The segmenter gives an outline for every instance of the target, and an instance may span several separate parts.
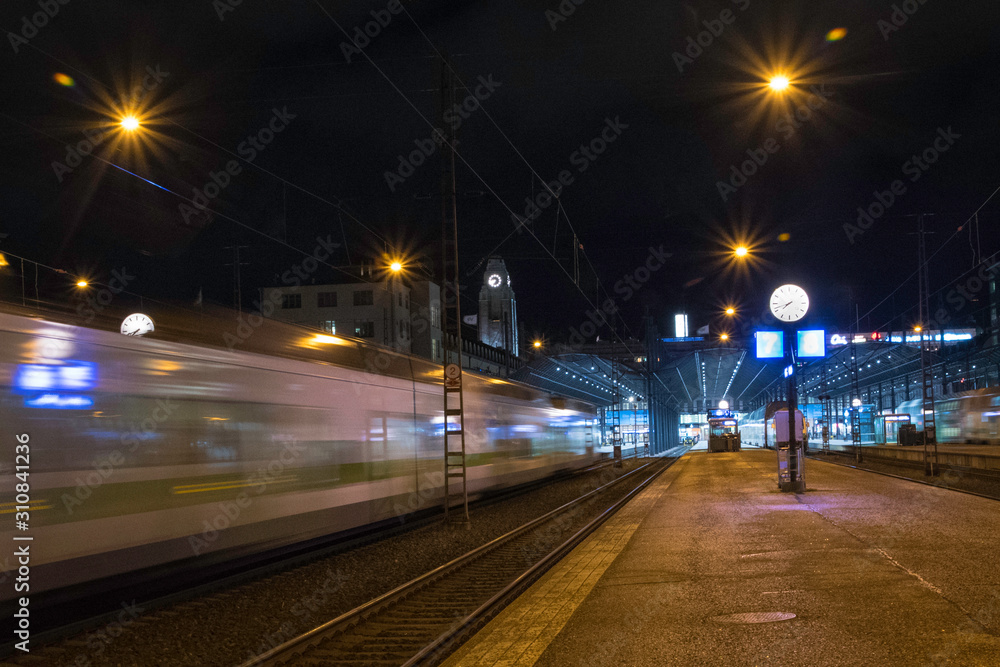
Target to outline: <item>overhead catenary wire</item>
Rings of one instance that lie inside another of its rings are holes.
[[[371,65],[414,111],[432,131],[436,129],[434,125],[415,104],[377,64],[363,49],[362,54]],[[475,168],[471,165],[457,148],[452,147],[453,153],[462,163],[512,216],[516,214],[497,193]],[[547,247],[530,228],[524,227],[535,240],[550,256],[563,273],[572,281],[572,277],[568,270],[557,260]],[[350,35],[334,18],[318,0],[313,0],[314,3],[335,27],[346,37],[350,40]],[[597,308],[596,304],[590,300],[589,296],[577,287],[577,289],[590,307]],[[634,353],[624,340],[614,331],[613,334],[633,357]]]

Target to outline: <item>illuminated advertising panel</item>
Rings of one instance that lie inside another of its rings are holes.
[[[801,330],[797,332],[797,353],[799,357],[806,358],[821,358],[826,356],[826,343],[825,330]]]
[[[784,347],[783,332],[779,331],[759,331],[755,332],[756,346],[756,355],[757,359],[779,359],[784,357]]]

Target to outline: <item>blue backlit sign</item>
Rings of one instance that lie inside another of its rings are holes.
[[[824,330],[801,330],[797,332],[797,356],[804,358],[821,358],[826,356],[826,339]]]
[[[756,357],[759,359],[779,359],[784,357],[784,347],[783,332],[779,331],[759,331],[755,332],[756,346]]]
[[[86,391],[94,388],[97,383],[97,364],[93,362],[75,361],[69,360],[62,364],[56,365],[34,364],[20,364],[15,371],[13,385],[16,392],[20,393],[62,391]]]

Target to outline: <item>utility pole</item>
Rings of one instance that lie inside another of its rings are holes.
[[[930,288],[925,236],[929,233],[925,229],[924,220],[925,214],[919,214],[918,219],[918,229],[919,241],[918,256],[919,310],[922,387],[923,446],[926,475],[933,476],[938,474],[938,459],[934,402],[933,361],[932,356],[933,330],[928,338]],[[942,331],[942,345],[944,336]]]
[[[447,123],[448,128],[442,152],[443,164],[441,197],[442,201],[441,306],[444,359],[444,393],[443,397],[444,419],[444,506],[446,520],[464,524],[467,528],[471,527],[468,510],[467,467],[464,421],[464,403],[462,373],[462,325],[459,292],[458,236],[455,155],[456,136],[454,126]],[[441,61],[441,104],[442,112],[455,106],[455,83],[450,63],[444,54]]]
[[[249,246],[241,245],[235,245],[233,246],[227,246],[222,249],[227,250],[232,250],[234,255],[234,261],[231,263],[226,263],[225,266],[233,266],[234,274],[234,301],[237,309],[240,315],[242,314],[241,281],[241,274],[240,267],[249,263],[240,261],[240,249],[249,249]]]

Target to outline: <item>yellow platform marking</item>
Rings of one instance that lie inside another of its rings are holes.
[[[668,471],[621,509],[596,532],[575,549],[459,650],[445,663],[445,667],[468,667],[482,665],[493,665],[507,667],[526,667],[534,664],[563,628],[629,541],[641,522],[666,490],[675,476]],[[664,482],[665,475],[670,475],[669,481]]]

